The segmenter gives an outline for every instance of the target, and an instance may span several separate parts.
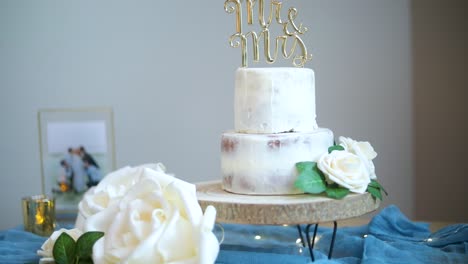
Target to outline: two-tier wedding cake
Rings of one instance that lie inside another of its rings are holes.
[[[282,11],[283,1],[270,1],[269,5],[263,0],[225,0],[225,11],[236,16],[236,30],[229,38],[230,46],[241,50],[242,63],[235,76],[234,115],[234,130],[222,134],[221,143],[221,160],[222,186],[225,191],[239,194],[254,195],[282,195],[306,193],[326,196],[337,199],[343,199],[349,192],[359,193],[370,192],[374,198],[382,199],[381,191],[385,191],[376,180],[375,167],[372,160],[378,155],[369,143],[340,136],[335,144],[333,133],[329,129],[317,127],[316,118],[315,78],[313,69],[303,67],[312,57],[301,37],[307,32],[307,28],[295,21],[298,15],[297,9],[293,7],[287,8],[287,14]],[[266,68],[248,68],[249,53],[253,62],[259,62],[262,49],[265,62],[272,65],[279,57],[291,60],[295,68],[270,67]],[[280,28],[280,34],[275,36],[269,26]],[[244,10],[247,24],[243,24]],[[253,11],[258,8],[258,12]]]
[[[333,143],[333,133],[328,129],[318,127],[316,121],[315,96],[315,83],[313,70],[305,68],[240,68],[236,71],[234,108],[235,124],[234,131],[223,133],[221,141],[221,164],[223,188],[230,192],[242,194],[274,195],[279,194],[294,194],[303,192],[294,187],[294,183],[297,178],[296,163],[303,161],[316,161]]]

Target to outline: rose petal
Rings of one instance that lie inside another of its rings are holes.
[[[219,252],[219,243],[215,235],[211,232],[206,232],[202,231],[200,235],[200,239],[198,244],[199,246],[199,251],[198,253],[199,259],[198,263],[203,264],[208,264],[215,263],[217,256]]]
[[[369,142],[357,142],[357,145],[358,147],[366,157],[368,160],[372,160],[377,157],[377,154]]]
[[[129,228],[135,235],[138,240],[143,240],[150,232],[152,228],[151,223],[152,213],[153,209],[151,205],[144,201],[139,199],[138,199],[131,202],[128,211],[127,216],[128,214],[128,220]]]
[[[84,230],[85,232],[92,231],[98,231],[105,232],[108,226],[112,223],[113,219],[118,212],[118,206],[114,206],[109,208],[87,218],[84,226]]]
[[[365,192],[370,181],[369,174],[367,170],[363,164],[361,159],[356,155],[346,151],[334,151],[330,153],[326,153],[320,157],[317,166],[324,174],[328,182],[333,182],[356,193],[363,193]]]
[[[360,157],[366,168],[368,171],[370,179],[375,179],[376,177],[375,171],[375,167],[372,161],[377,155],[373,148],[369,142],[362,142],[356,141],[350,138],[343,137],[339,137],[340,145],[344,147],[346,151],[353,153]]]
[[[203,264],[214,263],[219,252],[219,243],[216,237],[212,231],[214,227],[216,216],[216,209],[211,205],[206,208],[200,227],[200,232],[198,244],[199,245],[198,250],[199,261],[197,262]]]
[[[216,208],[210,205],[205,209],[205,212],[202,219],[201,226],[201,230],[205,232],[212,232],[212,230],[213,230],[216,218]]]
[[[182,218],[178,210],[176,210],[169,221],[161,238],[157,245],[157,249],[163,258],[164,262],[168,262],[177,260],[190,258],[196,256],[194,241],[194,227],[186,218]],[[173,250],[176,248],[178,250]]]
[[[104,260],[104,251],[105,253],[104,246],[104,238],[101,237],[100,239],[96,241],[94,245],[93,244],[92,256],[94,263],[105,263]]]
[[[152,169],[152,170],[161,172],[165,173],[166,171],[166,167],[161,163],[148,163],[150,164],[145,164],[137,166],[137,168],[147,168]]]
[[[164,189],[164,195],[167,200],[175,204],[177,208],[179,208],[181,215],[189,220],[192,224],[196,226],[199,224],[203,214],[199,204],[196,198],[196,190],[194,185],[176,179]]]
[[[168,185],[174,181],[180,181],[180,180],[171,175],[169,175],[161,171],[157,171],[147,168],[143,168],[145,177],[148,178],[149,178],[159,183],[162,188],[164,188]]]
[[[114,186],[123,185],[128,185],[130,184],[132,180],[130,176],[136,172],[135,168],[130,168],[132,167],[127,166],[106,175],[100,182],[96,187],[96,192],[102,191],[106,191],[106,187],[116,185]]]

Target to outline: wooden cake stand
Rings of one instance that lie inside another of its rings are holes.
[[[203,210],[205,210],[207,206],[212,205],[216,208],[217,214],[217,222],[224,223],[266,225],[280,225],[285,224],[292,225],[296,225],[304,247],[305,245],[300,224],[307,224],[305,232],[307,238],[306,242],[313,262],[314,258],[312,250],[314,246],[315,237],[317,233],[318,224],[324,222],[334,222],[334,228],[328,257],[331,259],[337,227],[336,221],[360,216],[373,211],[379,207],[379,201],[374,199],[369,193],[359,194],[351,194],[340,200],[333,199],[322,196],[306,194],[290,195],[276,195],[272,196],[260,195],[243,195],[231,193],[224,191],[220,181],[214,181],[210,182],[197,183],[197,198]],[[315,225],[313,238],[310,240],[309,232],[311,225]]]

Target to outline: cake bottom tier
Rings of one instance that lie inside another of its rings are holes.
[[[293,186],[298,174],[296,170],[295,163],[303,161],[317,161],[320,156],[328,151],[328,148],[333,145],[333,134],[330,129],[320,128],[312,132],[302,133],[298,132],[292,133],[266,134],[251,134],[227,132],[222,134],[221,147],[221,165],[223,189],[227,191],[240,194],[259,195],[273,195],[294,194],[303,193]]]

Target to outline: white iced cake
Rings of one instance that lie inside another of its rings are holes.
[[[239,68],[236,73],[234,110],[235,116],[235,131],[223,133],[221,143],[221,164],[223,188],[227,191],[242,194],[274,195],[302,193],[293,186],[297,176],[295,164],[301,161],[316,161],[333,143],[333,134],[330,130],[318,127],[316,122],[315,101],[315,86],[314,73],[311,69],[301,68]]]
[[[234,107],[235,127],[235,132],[246,133],[265,133],[296,132],[308,132],[313,131],[317,128],[315,108],[315,90],[314,73],[311,69],[303,68],[240,68],[236,71],[235,88],[235,103]]]

